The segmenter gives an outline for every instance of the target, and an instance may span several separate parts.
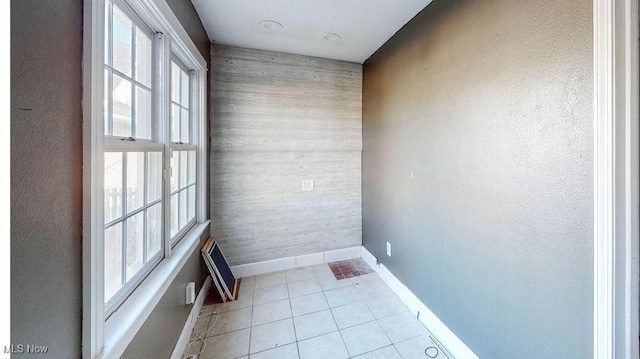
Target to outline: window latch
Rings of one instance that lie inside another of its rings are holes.
[[[120,140],[129,141],[136,141],[136,139],[132,137],[127,137],[129,138],[124,138]]]

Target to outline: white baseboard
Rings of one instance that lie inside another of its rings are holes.
[[[203,305],[212,282],[211,276],[208,276],[205,281],[194,303],[177,342],[171,355],[170,359],[181,359],[188,344],[190,337]]]
[[[361,246],[353,247],[310,254],[298,256],[293,256],[271,260],[231,266],[232,272],[236,278],[241,278],[249,276],[269,273],[278,271],[307,266],[361,257],[362,253]]]
[[[377,264],[376,257],[371,254],[365,247],[362,247],[362,257],[378,274],[381,278],[404,303],[411,311],[415,315],[419,315],[419,319],[425,326],[456,359],[478,359],[478,356],[461,340],[423,303],[418,299],[412,291],[408,288],[382,264]]]

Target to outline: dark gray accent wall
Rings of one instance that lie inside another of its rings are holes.
[[[437,0],[423,10],[364,63],[363,88],[363,245],[374,254],[481,358],[587,358],[592,356],[593,247],[592,8],[591,1]],[[386,257],[385,242],[392,243],[392,257]]]
[[[11,212],[11,342],[17,344],[48,345],[48,355],[37,355],[38,358],[81,358],[82,284],[82,114],[82,0],[11,0],[11,11]],[[176,279],[147,322],[152,324],[160,316],[166,315],[166,310],[171,304],[184,299],[184,283],[194,280],[200,287],[205,274],[199,264],[197,250]],[[170,4],[205,58],[209,59],[209,43],[203,28],[189,0],[168,0]],[[145,344],[152,331],[164,338],[177,338],[187,316],[189,307],[183,305],[184,309],[173,314],[173,324],[153,329],[146,323],[131,347]],[[167,343],[158,349],[166,354]]]
[[[11,0],[11,180],[11,220],[11,295],[11,343],[49,346],[49,354],[36,357],[63,358],[79,358],[81,354],[81,311],[82,271],[81,267],[82,163],[82,110],[81,106],[82,84],[82,0],[43,1],[39,0]]]
[[[181,23],[183,27],[187,32],[203,57],[207,60],[208,65],[210,62],[210,41],[199,17],[191,1],[189,0],[165,0]]]

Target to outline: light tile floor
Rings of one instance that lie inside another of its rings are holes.
[[[238,300],[231,302],[203,307],[194,329],[203,338],[206,346],[193,334],[184,358],[200,353],[197,359],[234,359],[239,358],[272,359],[337,359],[356,358],[360,359],[427,358],[445,359],[443,353],[438,353],[425,328],[399,299],[375,273],[337,280],[327,264],[323,264],[251,277],[242,278]]]

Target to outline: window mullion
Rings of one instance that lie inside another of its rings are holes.
[[[156,78],[157,82],[156,91],[156,96],[157,104],[156,108],[158,136],[158,140],[164,144],[163,161],[163,174],[162,189],[163,195],[162,214],[162,248],[165,257],[169,257],[171,252],[170,239],[170,228],[168,224],[170,220],[170,175],[169,177],[171,149],[167,145],[170,141],[170,57],[170,39],[162,33],[157,33],[156,38],[157,43],[156,50],[157,65]]]
[[[147,233],[147,211],[149,207],[147,207],[147,196],[149,184],[148,166],[149,162],[149,153],[145,151],[144,156],[143,165],[144,177],[144,181],[145,187],[143,193],[143,207],[145,208],[142,215],[143,219],[143,265],[146,265],[147,261],[147,240],[148,242]]]
[[[121,282],[123,287],[126,283],[126,257],[127,253],[126,248],[127,224],[128,220],[127,215],[127,196],[128,192],[127,187],[127,153],[123,153],[123,168],[122,172],[123,176],[123,185],[121,197],[122,199],[122,203],[123,219],[121,228],[122,234],[121,244],[122,246],[121,252],[122,256],[121,269]]]

